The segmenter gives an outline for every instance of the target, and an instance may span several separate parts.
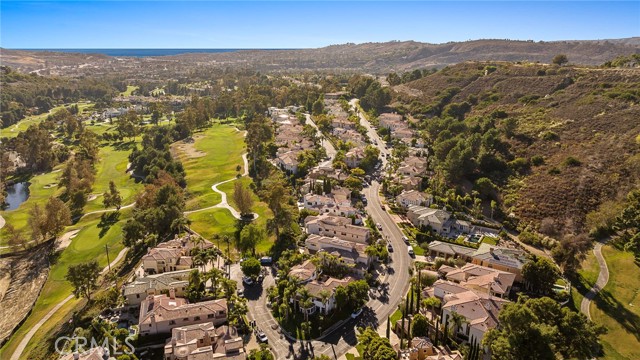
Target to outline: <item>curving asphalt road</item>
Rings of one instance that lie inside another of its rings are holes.
[[[594,247],[593,251],[595,255],[599,265],[600,269],[599,275],[596,282],[592,288],[587,293],[582,300],[580,308],[581,312],[586,315],[589,320],[591,320],[590,309],[590,305],[592,300],[593,300],[600,290],[604,288],[608,282],[609,278],[609,272],[608,267],[604,258],[601,251],[603,243],[597,242]]]
[[[339,359],[357,344],[356,326],[370,326],[377,329],[396,309],[402,298],[408,290],[410,278],[408,268],[413,265],[407,251],[407,247],[402,240],[402,232],[390,215],[383,210],[379,192],[380,184],[374,180],[370,186],[362,191],[368,200],[367,211],[377,223],[383,224],[382,235],[390,240],[394,250],[391,254],[392,263],[383,281],[382,292],[375,291],[376,296],[368,301],[366,311],[356,320],[349,320],[329,334],[319,340],[307,341],[288,339],[279,332],[279,325],[272,315],[266,300],[266,288],[276,283],[271,274],[267,275],[261,285],[255,285],[244,290],[248,302],[249,318],[256,321],[258,327],[264,331],[269,340],[269,344],[277,359],[291,358],[304,359],[322,355],[326,355],[333,359]],[[361,117],[361,122],[368,130],[370,139],[375,139],[382,154],[391,152],[384,148],[384,143],[370,125],[367,120]],[[239,288],[243,287],[240,266],[236,264],[231,268],[231,278],[237,280]],[[335,150],[330,142],[323,140],[323,145],[332,159],[335,154]],[[307,115],[308,123],[317,128]],[[382,163],[386,166],[386,157],[382,157]]]

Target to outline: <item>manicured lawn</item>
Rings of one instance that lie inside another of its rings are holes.
[[[119,95],[124,96],[128,96],[132,95],[132,92],[138,89],[138,86],[127,85],[127,87],[126,91],[123,92]]]
[[[390,319],[392,326],[399,320],[401,320],[402,316],[402,312],[398,309],[391,315]]]
[[[220,195],[214,192],[211,188],[213,184],[229,179],[243,172],[243,169],[236,171],[238,164],[242,169],[243,161],[241,156],[244,151],[245,145],[243,135],[233,127],[216,124],[202,132],[195,134],[195,144],[174,143],[172,148],[182,162],[186,173],[187,188],[191,198],[187,202],[187,211],[215,205],[219,203],[221,199]],[[186,147],[192,147],[195,151],[186,151]],[[183,149],[177,149],[182,145]]]
[[[574,309],[579,312],[581,302],[584,296],[595,283],[597,279],[600,269],[595,256],[592,251],[588,251],[587,258],[583,261],[581,270],[578,273],[578,279],[571,279],[572,292],[571,290]]]
[[[100,149],[99,156],[99,160],[96,166],[96,177],[93,186],[92,193],[99,196],[93,200],[89,201],[85,207],[85,212],[89,212],[104,209],[102,201],[102,194],[109,189],[109,182],[113,180],[120,193],[122,200],[122,205],[127,205],[135,201],[135,196],[143,187],[143,183],[136,183],[134,178],[127,174],[126,169],[129,161],[128,157],[131,152],[131,145],[126,145],[120,146],[105,146]]]
[[[48,115],[54,113],[59,110],[65,107],[69,106],[74,104],[67,105],[62,105],[52,108],[49,113],[45,113],[37,115],[27,117],[21,120],[16,124],[0,130],[0,137],[10,138],[14,138],[22,131],[27,130],[30,125],[38,124],[46,119]],[[94,106],[90,103],[78,103],[79,110],[83,112]]]
[[[254,205],[252,211],[258,214],[258,218],[254,221],[261,229],[266,229],[267,219],[273,216],[271,211],[268,207],[266,203],[260,201],[257,195],[253,194]],[[252,182],[252,179],[248,177],[243,177],[238,180],[221,185],[217,188],[227,194],[227,200],[231,206],[237,209],[233,196],[235,183],[237,181],[241,182],[247,189]],[[257,244],[256,251],[258,254],[265,253],[269,250],[275,239],[274,235]]]
[[[98,227],[101,218],[98,214],[88,216],[75,225],[66,230],[83,228],[68,246],[54,262],[50,271],[49,276],[36,303],[30,315],[16,333],[12,336],[10,341],[3,348],[1,358],[12,353],[27,332],[59,302],[72,293],[72,287],[65,279],[68,268],[72,265],[96,259],[102,268],[107,265],[107,256],[105,250],[105,245],[109,246],[109,255],[111,262],[123,248],[121,241],[121,226],[130,214],[130,209],[121,211],[120,221],[102,233],[102,229]],[[46,336],[47,332],[57,324],[56,319],[60,319],[68,314],[64,311],[69,311],[78,300],[73,300],[59,311],[51,320],[44,324],[34,336],[23,354],[23,358],[28,359],[28,350],[38,343]]]
[[[28,213],[34,204],[38,204],[44,206],[50,196],[56,194],[58,190],[57,185],[60,172],[56,170],[61,169],[63,165],[58,165],[53,172],[45,173],[34,176],[27,180],[31,183],[29,187],[29,198],[17,208],[9,211],[0,211],[0,213],[5,219],[8,224],[12,224],[16,229],[24,231],[25,237],[29,238],[31,231],[27,224],[29,216]],[[0,244],[6,244],[6,235],[3,228],[0,232]],[[56,184],[56,186],[44,188],[46,186]]]
[[[491,245],[497,245],[497,238],[489,236],[483,236],[480,242],[483,243],[485,243]]]
[[[590,310],[593,321],[604,326],[608,329],[608,333],[602,336],[606,359],[640,359],[640,268],[631,253],[620,251],[610,246],[603,246],[603,253],[609,269],[610,275],[609,282],[592,303]]]
[[[236,219],[231,216],[228,210],[221,208],[215,208],[198,212],[187,215],[187,218],[192,221],[191,228],[207,239],[214,242],[213,237],[217,234],[221,236],[226,235],[232,237],[236,229]],[[232,243],[232,250],[234,246]]]

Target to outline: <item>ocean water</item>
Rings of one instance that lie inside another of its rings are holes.
[[[18,50],[41,51],[61,52],[91,54],[101,54],[110,56],[125,57],[138,57],[161,56],[176,55],[190,53],[217,53],[232,52],[244,50],[291,50],[289,49],[20,49]]]

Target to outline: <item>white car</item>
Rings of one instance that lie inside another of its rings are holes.
[[[268,339],[266,335],[262,330],[258,329],[256,329],[256,336],[259,342],[266,343],[268,342]]]
[[[355,311],[351,314],[351,318],[354,319],[356,318],[362,313],[363,309],[364,308],[361,308]]]
[[[243,283],[248,286],[250,286],[254,284],[253,278],[252,280],[251,277],[246,276],[244,277],[243,278]]]
[[[376,225],[378,229],[378,230],[382,230],[382,225],[380,223],[376,223],[378,224]]]
[[[412,258],[415,254],[412,246],[408,246],[408,253]]]

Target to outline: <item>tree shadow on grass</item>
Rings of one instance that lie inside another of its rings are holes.
[[[621,302],[614,298],[610,292],[606,290],[601,290],[593,301],[594,301],[597,307],[609,317],[613,319],[628,332],[634,335],[637,340],[640,341],[640,316],[627,309]]]
[[[120,217],[120,212],[118,211],[115,211],[107,213],[102,213],[100,223],[96,226],[101,229],[99,233],[99,238],[102,238],[114,224],[118,222]]]

